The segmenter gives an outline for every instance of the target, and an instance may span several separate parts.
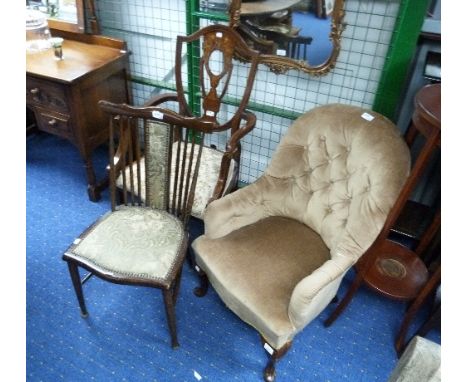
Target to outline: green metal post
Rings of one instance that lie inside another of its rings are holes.
[[[428,6],[429,0],[401,0],[399,12],[385,64],[382,73],[373,107],[374,110],[384,115],[393,120],[396,118],[395,114],[406,80],[408,70],[417,47],[417,42],[426,13]]]

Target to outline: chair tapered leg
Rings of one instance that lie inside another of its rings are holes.
[[[182,272],[182,266],[176,278],[175,283],[173,294],[173,303],[175,307],[177,299],[179,293],[181,280]]]
[[[196,264],[195,269],[199,277],[200,285],[194,289],[194,294],[198,297],[202,297],[206,295],[209,283],[208,278],[204,272],[203,272]]]
[[[88,318],[88,313],[86,308],[83,294],[81,281],[80,276],[78,270],[78,266],[70,261],[67,261],[67,263],[69,271],[72,281],[75,292],[79,303],[81,316],[84,318]]]
[[[179,347],[177,336],[176,324],[175,315],[174,296],[174,292],[173,287],[169,289],[163,289],[163,294],[165,306],[166,314],[167,321],[171,337],[172,348],[176,348]]]
[[[336,307],[335,309],[325,322],[324,324],[326,328],[331,325],[338,317],[348,305],[357,291],[363,280],[363,274],[358,273],[355,277],[351,285],[343,298]]]
[[[261,340],[264,348],[269,358],[263,374],[264,380],[266,382],[271,382],[275,380],[276,374],[276,363],[279,359],[285,355],[290,348],[293,342],[289,342],[279,349],[273,349],[261,335]]]

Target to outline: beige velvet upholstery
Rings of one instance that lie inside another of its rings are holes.
[[[218,150],[208,147],[203,147],[198,179],[191,215],[202,220],[206,206],[213,194],[219,176],[222,158],[224,153]],[[142,201],[146,202],[145,167],[145,159],[143,156],[140,161],[142,175]],[[227,185],[231,184],[237,164],[235,160],[231,160],[227,178]],[[123,186],[122,173],[116,181],[116,186],[121,189]],[[171,175],[175,173],[176,160],[174,156],[172,159],[172,168]],[[127,179],[129,177],[130,169],[127,165],[126,172]],[[132,165],[134,173],[136,173],[136,163]],[[135,177],[135,183],[134,188],[136,191],[136,184],[137,180]],[[192,144],[189,144],[188,150],[189,152]],[[195,149],[195,161],[197,155]],[[173,184],[172,178],[169,184]],[[227,186],[226,190],[231,189]],[[174,145],[174,153],[176,149]]]
[[[255,327],[274,348],[279,349],[322,311],[335,295],[345,273],[375,240],[409,172],[410,164],[409,150],[393,123],[379,114],[353,106],[335,104],[318,107],[306,113],[295,121],[281,141],[265,173],[255,183],[211,203],[205,211],[205,234],[193,242],[196,262],[206,273],[213,286],[229,307],[245,321]]]

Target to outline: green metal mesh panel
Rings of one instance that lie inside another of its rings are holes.
[[[250,183],[260,176],[269,162],[278,142],[293,120],[302,113],[319,105],[338,102],[372,108],[400,6],[400,0],[345,0],[345,29],[342,36],[341,51],[334,69],[327,76],[315,77],[293,70],[283,75],[276,75],[263,65],[259,68],[251,98],[249,108],[256,113],[258,121],[255,130],[243,139],[240,178],[242,182]],[[175,56],[175,39],[178,34],[186,34],[186,21],[192,28],[191,32],[210,23],[226,21],[226,16],[221,13],[214,13],[210,16],[203,12],[198,12],[195,1],[187,2],[188,8],[192,10],[192,15],[186,14],[186,2],[182,0],[97,0],[97,6],[103,34],[118,37],[126,40],[131,51],[130,61],[135,103],[140,104],[152,94],[174,86],[173,68]],[[227,102],[222,111],[228,117],[242,92],[242,80],[247,70],[240,65],[230,81],[236,86],[229,92]],[[195,55],[187,58],[194,70],[199,71]],[[223,136],[214,138],[213,144],[223,146]],[[197,98],[193,91],[190,96],[196,105]],[[209,17],[213,20],[202,19],[198,16]]]
[[[135,104],[141,104],[147,100],[151,94],[160,92],[171,91],[175,89],[175,81],[174,72],[176,36],[186,34],[186,6],[184,0],[96,0],[96,7],[103,34],[125,40],[131,53],[130,58],[130,70],[132,78],[132,86]],[[183,67],[183,79],[186,80],[186,65]]]

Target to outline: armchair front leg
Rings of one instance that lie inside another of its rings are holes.
[[[263,347],[269,358],[263,374],[265,382],[271,382],[275,380],[276,375],[276,371],[275,366],[276,366],[276,362],[286,354],[292,345],[292,341],[288,342],[279,349],[275,349],[269,345],[267,341],[261,335],[261,340]]]
[[[206,294],[208,289],[209,283],[208,277],[207,276],[205,272],[194,262],[195,266],[194,267],[196,272],[199,277],[199,286],[194,289],[194,294],[198,297],[204,297]]]

